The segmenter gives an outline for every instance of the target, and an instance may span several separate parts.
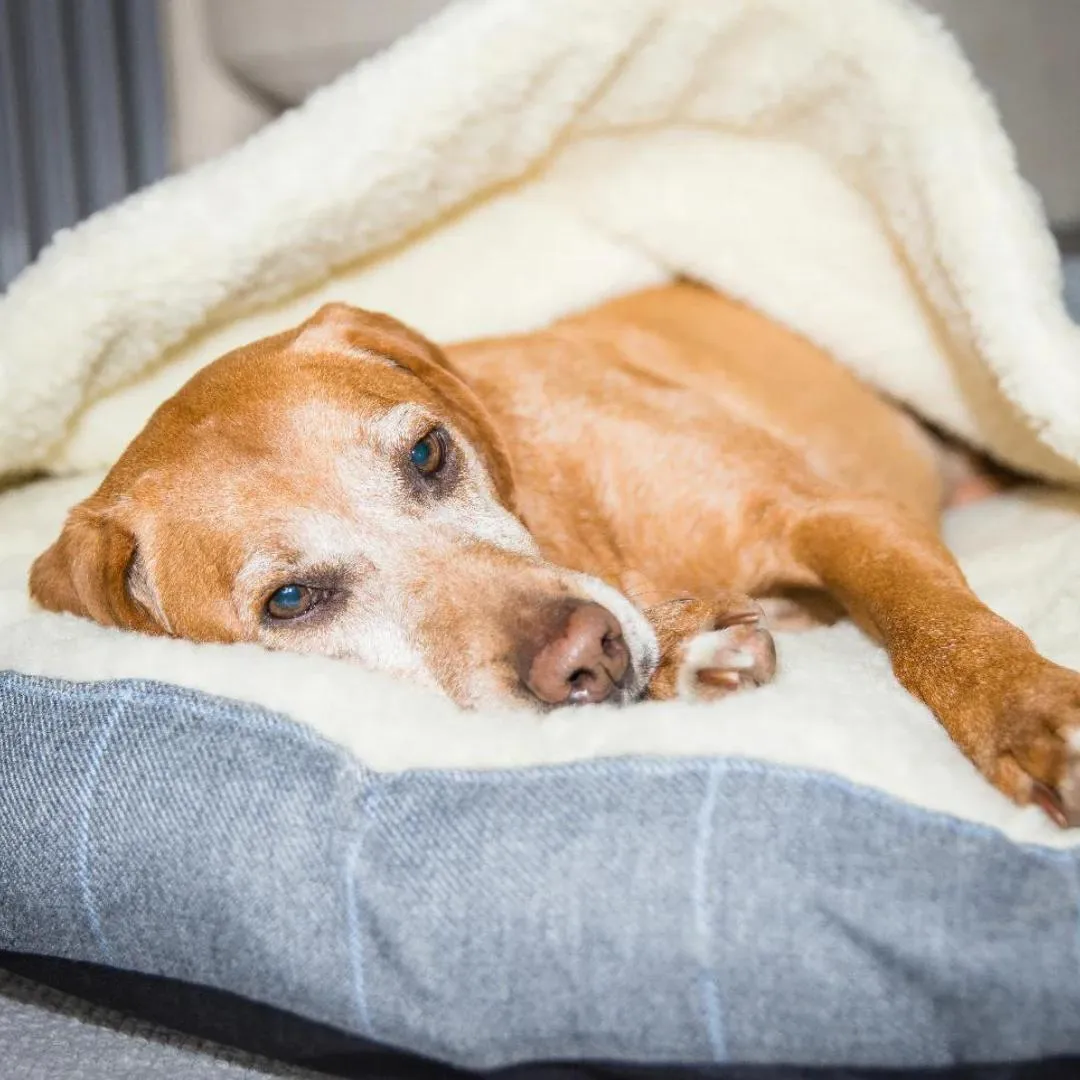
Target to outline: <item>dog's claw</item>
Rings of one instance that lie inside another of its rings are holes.
[[[697,679],[705,685],[732,691],[740,689],[742,678],[737,670],[706,669],[697,672]]]
[[[711,700],[733,692],[758,686],[771,680],[775,670],[776,655],[773,640],[758,613],[740,614],[734,618],[723,620],[720,628],[702,633],[691,639],[684,648],[684,656],[679,672],[679,696],[685,700]]]
[[[760,609],[736,614],[732,616],[726,616],[718,621],[713,629],[720,630],[739,625],[751,624],[752,623],[764,627],[765,622]]]
[[[1051,788],[1039,782],[1034,782],[1031,792],[1030,801],[1037,806],[1057,825],[1062,828],[1067,828],[1080,822],[1070,820],[1059,794]]]

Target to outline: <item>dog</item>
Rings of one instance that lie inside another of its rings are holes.
[[[970,472],[957,485],[954,456],[901,408],[879,397],[820,349],[747,306],[689,282],[617,298],[537,332],[440,348],[390,316],[330,303],[297,328],[237,349],[205,367],[158,409],[94,494],[70,512],[59,539],[32,564],[29,589],[39,605],[113,626],[207,642],[245,642],[348,659],[438,688],[465,708],[513,703],[534,709],[651,698],[715,699],[767,683],[776,668],[766,608],[781,625],[813,624],[837,605],[886,648],[899,683],[924,702],[989,781],[1019,804],[1037,803],[1060,826],[1080,824],[1080,676],[1041,657],[1024,634],[980,603],[938,535],[940,509],[986,482]]]

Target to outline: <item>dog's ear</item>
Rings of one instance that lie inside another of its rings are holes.
[[[299,328],[297,343],[307,347],[317,344],[325,348],[346,349],[380,356],[411,372],[450,407],[457,421],[483,458],[502,502],[512,509],[514,504],[514,484],[511,461],[504,442],[486,409],[441,349],[417,331],[389,315],[365,311],[342,303],[331,303],[324,306]]]
[[[165,632],[145,604],[135,597],[140,587],[145,591],[135,537],[108,514],[82,505],[71,510],[59,539],[32,564],[29,583],[31,596],[45,609],[90,617],[101,624],[159,634]]]

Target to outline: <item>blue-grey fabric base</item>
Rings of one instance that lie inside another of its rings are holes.
[[[74,962],[0,952],[0,1056],[4,1080],[140,1080],[150,1077],[181,1077],[185,1080],[237,1080],[270,1076],[288,1080],[310,1080],[330,1076],[351,1080],[1075,1080],[1080,1073],[1080,1057],[913,1070],[789,1065],[686,1065],[564,1061],[527,1063],[493,1071],[471,1072],[362,1040],[232,995],[169,980]],[[50,982],[36,982],[3,970],[12,963],[21,968],[43,968]],[[63,986],[75,982],[82,997],[54,988],[56,980]],[[129,1002],[116,1009],[116,997]]]
[[[66,683],[5,672],[0,683],[0,948],[87,960],[226,989],[384,1043],[475,1068],[554,1058],[648,1062],[934,1065],[966,1061],[1021,1061],[1080,1051],[1080,854],[1018,845],[987,829],[917,809],[836,778],[745,760],[614,760],[497,772],[434,771],[379,775],[293,722],[256,708],[147,682]]]

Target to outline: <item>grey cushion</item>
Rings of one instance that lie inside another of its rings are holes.
[[[512,771],[375,774],[308,731],[273,714],[165,686],[139,682],[70,684],[7,673],[0,677],[0,864],[3,868],[0,947],[85,959],[223,988],[389,1044],[477,1067],[548,1057],[636,1061],[938,1064],[964,1060],[1020,1060],[1080,1049],[1080,854],[1018,845],[989,830],[914,808],[832,777],[741,760],[614,760]]]

